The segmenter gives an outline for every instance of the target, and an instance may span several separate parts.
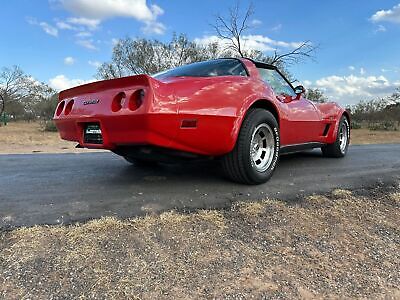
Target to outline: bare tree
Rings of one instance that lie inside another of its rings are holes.
[[[239,1],[237,1],[235,6],[229,9],[228,17],[217,15],[215,24],[212,25],[217,35],[221,40],[226,41],[228,45],[225,50],[241,57],[247,57],[251,58],[282,67],[301,62],[306,59],[313,59],[317,46],[313,45],[310,41],[303,42],[290,52],[282,53],[276,50],[272,56],[264,55],[261,51],[244,49],[245,43],[245,32],[252,28],[249,24],[250,19],[254,13],[254,7],[251,3],[243,14],[239,7]]]
[[[306,41],[304,42],[303,42],[297,47],[291,51],[286,53],[280,53],[276,50],[275,50],[270,62],[273,66],[281,62],[285,64],[285,65],[289,65],[296,64],[308,59],[314,59],[315,52],[318,46],[314,46],[310,41]]]
[[[241,15],[238,1],[235,6],[229,9],[229,16],[230,17],[226,18],[220,15],[216,15],[216,21],[215,25],[212,25],[219,38],[228,42],[229,45],[226,48],[226,50],[230,50],[237,53],[242,57],[246,57],[245,52],[243,47],[242,38],[243,33],[251,27],[248,24],[249,18],[254,14],[253,5],[254,4],[250,4],[243,16]]]

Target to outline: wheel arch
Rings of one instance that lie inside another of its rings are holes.
[[[265,99],[260,99],[255,101],[254,101],[246,111],[246,112],[245,116],[249,110],[249,109],[256,108],[261,108],[265,109],[273,114],[275,118],[278,123],[279,126],[280,124],[280,115],[278,110],[276,106],[272,102],[272,101]]]
[[[348,122],[348,126],[350,127],[348,127],[349,141],[351,138],[351,126],[352,128],[351,122],[351,118],[350,113],[346,110],[344,110],[342,114],[342,116],[345,116]]]
[[[344,110],[341,116],[345,116],[346,117],[350,127],[351,127],[351,118],[350,113],[346,110]],[[341,117],[340,118],[341,120]]]
[[[244,106],[241,111],[242,111],[242,113],[237,120],[237,122],[234,127],[233,132],[233,142],[232,149],[236,144],[237,140],[242,124],[250,109],[257,108],[261,108],[266,110],[272,113],[276,120],[278,124],[279,127],[280,125],[280,113],[278,109],[274,103],[270,100],[266,99],[256,99],[249,104]]]
[[[351,118],[349,112],[345,110],[342,110],[337,116],[337,118],[332,136],[328,139],[328,142],[331,143],[335,141],[338,133],[339,127],[340,122],[343,116],[346,117],[347,120],[349,125],[349,129],[351,129]],[[349,139],[351,136],[351,131],[350,134]]]

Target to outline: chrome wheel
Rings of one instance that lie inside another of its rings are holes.
[[[341,125],[339,131],[339,139],[340,149],[342,153],[345,153],[347,147],[348,141],[348,121],[346,120],[344,120]]]
[[[267,170],[270,166],[273,160],[275,152],[275,141],[273,132],[271,128],[268,124],[264,123],[256,127],[252,135],[250,147],[250,157],[253,168],[259,172],[263,172]]]

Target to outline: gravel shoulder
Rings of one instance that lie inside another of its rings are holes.
[[[66,226],[37,226],[4,231],[0,232],[0,299],[74,298],[141,299],[173,299],[224,298],[231,299],[255,297],[278,298],[362,298],[395,299],[400,297],[400,186],[379,186],[368,190],[335,190],[324,195],[313,195],[290,201],[268,200],[233,204],[230,208],[219,210],[200,210],[190,213],[173,211],[125,220],[107,218]]]

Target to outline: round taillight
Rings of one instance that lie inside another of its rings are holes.
[[[74,100],[70,100],[66,106],[65,109],[65,113],[64,111],[65,115],[71,114],[70,113],[72,110],[74,104]]]
[[[142,104],[145,96],[145,91],[142,89],[135,91],[131,96],[129,102],[129,109],[131,110],[135,110],[139,108]]]
[[[114,98],[112,104],[112,111],[115,112],[119,111],[122,107],[124,105],[125,97],[126,99],[126,94],[123,92],[119,92]]]
[[[57,109],[56,110],[56,116],[60,116],[63,110],[65,105],[65,101],[61,101],[58,105]]]

